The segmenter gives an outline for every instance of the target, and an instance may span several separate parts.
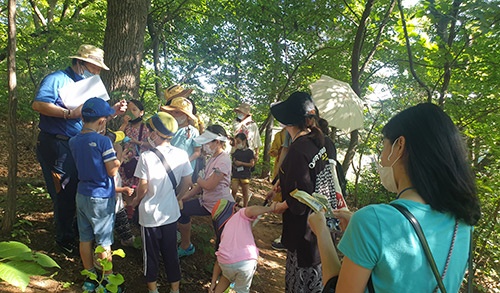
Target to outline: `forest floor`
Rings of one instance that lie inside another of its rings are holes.
[[[23,129],[18,128],[20,141],[18,149],[19,153],[18,170],[17,222],[11,235],[0,235],[0,241],[7,241],[11,240],[23,242],[32,249],[49,255],[60,265],[61,269],[51,271],[49,276],[33,277],[26,292],[82,292],[81,288],[84,278],[80,273],[82,266],[80,257],[68,257],[58,251],[54,242],[54,231],[52,207],[52,202],[44,190],[44,184],[40,168],[35,156],[33,136],[29,126]],[[271,246],[272,241],[281,234],[281,215],[269,214],[263,216],[253,229],[255,240],[260,252],[258,267],[251,286],[251,292],[284,292],[284,277],[286,252],[273,250]],[[212,268],[215,259],[214,252],[214,234],[212,225],[209,217],[194,217],[192,241],[196,247],[196,252],[192,255],[181,259],[180,264],[182,272],[181,292],[207,292],[210,284]],[[124,275],[126,292],[147,292],[142,272],[143,263],[141,250],[121,246],[118,240],[111,249],[122,248],[126,254],[125,258],[114,257],[113,264],[115,271]],[[5,139],[0,139],[0,157],[6,158],[0,162],[0,218],[3,218],[7,192],[7,147]],[[270,187],[268,180],[254,179],[250,188],[253,194],[249,204],[254,205],[263,205],[264,195]],[[169,292],[169,287],[163,272],[159,280],[159,292]],[[0,292],[22,292],[4,282],[0,282]],[[6,130],[3,126],[0,130],[0,138],[6,138]],[[139,228],[135,226],[134,230],[139,236]]]

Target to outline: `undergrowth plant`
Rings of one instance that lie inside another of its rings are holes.
[[[120,273],[106,275],[106,280],[104,274],[97,275],[96,273],[91,272],[87,270],[82,270],[81,274],[97,282],[98,286],[95,290],[95,292],[100,293],[110,292],[114,293],[118,293],[119,285],[124,284],[124,278]],[[113,267],[112,262],[106,258],[102,259],[98,257],[97,261],[101,267],[103,272],[112,271]],[[121,249],[112,251],[112,256],[116,255],[124,258],[126,253]],[[101,246],[97,246],[95,250],[95,254],[102,254],[106,250]],[[89,291],[83,291],[86,293]]]
[[[14,241],[7,242],[0,242],[0,278],[10,284],[20,289],[24,292],[29,284],[31,276],[44,275],[50,272],[43,268],[56,268],[60,269],[60,267],[51,257],[39,252],[33,251],[23,243]]]

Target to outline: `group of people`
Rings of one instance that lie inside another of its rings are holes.
[[[40,132],[37,144],[37,156],[53,203],[57,245],[67,254],[79,253],[85,270],[95,274],[103,273],[105,283],[111,271],[99,272],[94,263],[94,244],[105,248],[97,257],[111,261],[114,228],[121,219],[139,218],[144,262],[144,274],[149,292],[158,292],[157,281],[161,257],[172,293],[179,292],[181,276],[179,258],[195,254],[195,247],[191,241],[191,216],[212,216],[216,238],[216,255],[210,292],[224,292],[232,282],[236,292],[249,292],[259,253],[251,231],[251,223],[261,214],[270,212],[282,214],[283,225],[280,243],[286,251],[285,292],[321,292],[326,289],[341,292],[404,292],[410,290],[429,292],[435,289],[432,270],[409,222],[390,204],[370,205],[354,213],[344,210],[334,210],[335,219],[328,218],[321,212],[314,212],[291,195],[295,190],[328,195],[333,194],[331,160],[336,159],[335,147],[322,130],[318,110],[307,92],[294,92],[284,101],[271,105],[270,112],[283,125],[282,144],[287,146],[277,159],[278,167],[274,172],[275,192],[281,195],[269,206],[248,206],[251,169],[257,161],[261,144],[257,126],[250,115],[250,105],[244,103],[235,109],[237,120],[231,137],[221,125],[212,125],[202,129],[189,91],[176,84],[165,91],[166,105],[144,122],[144,107],[139,100],[121,101],[112,106],[100,98],[90,98],[78,107],[67,107],[58,93],[61,88],[109,69],[104,63],[104,51],[91,45],[81,45],[68,68],[50,74],[43,79],[33,103],[33,109],[40,113]],[[398,194],[392,204],[405,207],[420,223],[441,275],[441,279],[448,291],[457,292],[465,273],[472,226],[477,223],[480,213],[474,178],[460,134],[450,118],[437,106],[427,103],[411,107],[394,116],[383,128],[383,143],[379,171],[382,183],[387,190]],[[124,122],[111,139],[106,137],[108,120],[121,116]],[[344,232],[338,248],[345,255],[341,263],[331,236],[339,224]],[[84,281],[83,289],[92,293],[100,284],[89,278]],[[121,244],[133,242],[133,236],[126,232]],[[237,191],[241,186],[243,201],[238,205]],[[126,203],[117,202],[117,193],[122,193]],[[232,139],[232,151],[225,148]],[[176,243],[180,231],[180,244]]]

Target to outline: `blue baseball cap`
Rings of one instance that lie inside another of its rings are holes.
[[[82,116],[85,117],[106,117],[115,114],[115,110],[111,107],[109,105],[107,102],[100,98],[95,97],[89,99],[83,104],[82,111]]]

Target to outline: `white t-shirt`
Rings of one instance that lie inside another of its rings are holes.
[[[116,200],[115,213],[117,213],[122,209],[125,207],[123,200],[123,198],[122,193],[120,193],[116,192]],[[122,179],[119,173],[117,172],[114,178],[115,184],[115,189],[119,187],[122,187]]]
[[[157,227],[172,223],[178,220],[180,216],[180,211],[176,197],[175,190],[162,162],[158,156],[152,151],[146,151],[141,154],[135,171],[134,176],[148,181],[148,189],[144,197],[139,204],[139,224],[144,227]],[[193,171],[187,153],[183,150],[170,145],[166,146],[158,146],[157,148],[163,155],[174,174],[177,184],[180,184],[182,177],[191,176]]]

